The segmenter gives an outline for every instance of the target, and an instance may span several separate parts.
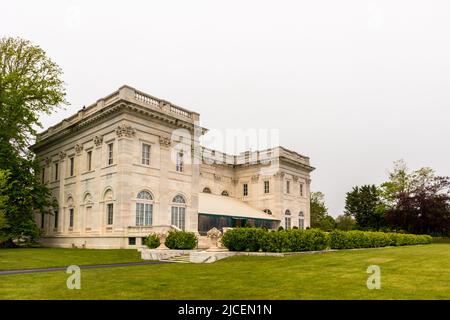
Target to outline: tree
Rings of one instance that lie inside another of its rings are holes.
[[[356,222],[354,218],[352,216],[343,214],[345,215],[339,215],[335,220],[336,224],[336,228],[340,230],[347,231],[354,229]]]
[[[56,204],[49,190],[39,179],[40,163],[28,148],[36,133],[36,127],[42,127],[38,117],[43,113],[49,113],[57,107],[66,103],[63,83],[60,78],[62,71],[45,53],[41,48],[24,39],[16,38],[1,38],[0,44],[0,170],[8,170],[6,186],[1,191],[0,196],[9,198],[7,202],[3,204],[3,215],[7,222],[7,226],[2,229],[2,234],[11,245],[14,239],[21,238],[32,240],[39,236],[39,230],[34,223],[34,212],[48,213]]]
[[[335,220],[332,216],[328,215],[327,215],[321,220],[320,225],[320,229],[324,230],[325,231],[331,231],[336,228],[336,225]]]
[[[5,191],[7,187],[7,182],[8,172],[3,170],[0,170],[0,244],[7,240],[5,229],[8,227],[7,219],[6,221],[5,207],[8,200],[8,196],[7,196]]]
[[[355,217],[357,225],[363,229],[373,229],[378,230],[385,226],[386,223],[384,218],[384,214],[386,210],[386,207],[382,200],[380,190],[374,185],[365,185],[360,187],[358,186],[354,187],[352,191],[347,193],[346,197],[345,214]]]
[[[413,233],[446,234],[450,233],[450,178],[446,177],[436,176],[433,169],[426,167],[410,172],[403,161],[395,162],[394,169],[389,176],[389,181],[382,185],[383,194],[389,205],[389,209],[386,214],[386,219],[389,225],[393,228],[400,229]]]
[[[324,198],[324,194],[321,192],[312,192],[310,196],[310,224],[312,228],[320,228],[321,224],[321,222],[325,217],[328,213],[328,209],[325,204]]]

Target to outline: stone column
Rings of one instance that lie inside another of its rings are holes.
[[[175,166],[171,157],[171,141],[170,137],[166,136],[160,136],[159,140],[160,166],[159,193],[159,210],[158,215],[155,220],[155,224],[162,225],[170,225],[171,223],[170,207],[171,199],[168,198],[172,195],[169,194],[168,175],[169,170]]]
[[[64,214],[64,207],[65,203],[64,194],[64,186],[65,180],[66,166],[65,168],[66,160],[66,154],[63,150],[59,154],[59,173],[58,171],[59,177],[59,194],[58,199],[59,197],[58,219],[58,230],[64,230],[63,220]]]

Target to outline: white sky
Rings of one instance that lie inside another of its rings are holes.
[[[331,214],[335,216],[343,212],[345,193],[355,185],[383,182],[394,160],[405,159],[411,168],[431,165],[440,175],[450,175],[449,161],[450,113],[450,1],[368,1],[364,0],[346,1],[326,0],[306,1],[195,1],[14,1],[1,3],[0,36],[21,36],[39,44],[63,68],[70,107],[42,120],[46,127],[53,124],[126,84],[200,113],[202,125],[212,129],[249,128],[280,129],[280,143],[286,147],[311,157],[311,164],[318,169],[312,174],[313,189],[324,191]]]

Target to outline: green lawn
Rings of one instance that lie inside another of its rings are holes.
[[[309,254],[287,257],[234,257],[211,264],[170,264],[85,270],[81,270],[81,290],[70,290],[66,288],[67,273],[63,272],[0,276],[0,299],[7,299],[450,299],[450,244],[434,244],[430,245],[361,250],[350,250],[320,254]],[[367,290],[366,281],[369,275],[365,272],[369,265],[377,265],[381,267],[381,278],[382,286],[380,290]]]
[[[135,250],[128,249],[112,250],[77,249],[49,248],[32,248],[28,249],[0,249],[0,270],[28,269],[32,268],[53,267],[59,267],[68,266],[73,264],[78,265],[103,264],[112,263],[132,262],[141,261],[140,254]]]

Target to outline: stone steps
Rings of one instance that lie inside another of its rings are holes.
[[[190,263],[190,258],[189,254],[182,254],[184,255],[180,255],[165,259],[161,260],[162,261],[168,262],[183,263]]]

